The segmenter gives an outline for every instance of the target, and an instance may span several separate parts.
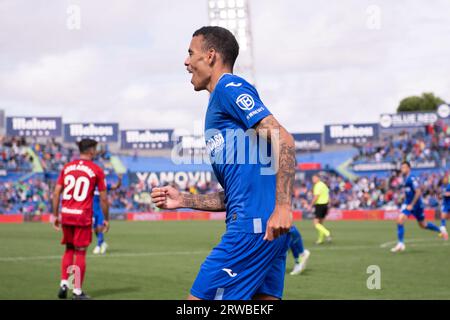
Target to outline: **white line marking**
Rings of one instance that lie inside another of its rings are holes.
[[[184,252],[153,252],[131,253],[111,253],[104,255],[97,255],[89,254],[88,257],[91,258],[105,258],[112,257],[110,258],[120,257],[124,257],[157,256],[180,255],[187,255],[208,254],[210,251],[186,251]],[[33,256],[25,257],[21,256],[17,257],[0,257],[0,262],[12,262],[25,261],[48,260],[58,260],[62,258],[62,254],[57,256],[53,255],[45,256]]]
[[[132,257],[162,256],[179,255],[206,255],[210,253],[210,251],[179,251],[177,252],[152,252],[130,253],[111,253],[104,255],[97,255],[89,254],[88,258],[109,258]],[[316,247],[309,250],[313,251],[357,250],[366,249],[383,249],[396,242],[395,240],[381,244],[380,246],[373,245],[369,246],[330,246],[326,245],[322,247]],[[435,239],[424,239],[409,239],[406,243],[411,247],[431,247],[450,246],[450,241],[443,242],[443,240]],[[60,260],[63,255],[50,255],[48,256],[30,256],[26,257],[22,256],[16,257],[0,257],[0,262],[22,262],[44,260]],[[428,243],[421,244],[419,242],[426,242]],[[420,244],[411,244],[418,242]],[[428,242],[435,242],[434,244]]]
[[[420,238],[418,239],[409,239],[405,241],[406,244],[418,242],[427,242],[436,241],[436,239],[426,238]],[[385,248],[389,246],[397,244],[398,241],[388,241],[390,242],[386,242],[380,245],[380,248]]]

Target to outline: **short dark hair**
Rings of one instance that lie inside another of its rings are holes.
[[[82,140],[78,142],[78,144],[79,150],[81,154],[86,153],[89,149],[94,148],[94,149],[96,148],[98,143],[96,140],[90,139],[82,139]]]
[[[404,162],[403,160],[401,164],[403,165],[404,164],[408,166],[410,169],[411,167],[411,166],[410,162],[405,160]]]
[[[208,50],[212,48],[219,52],[225,65],[228,65],[233,68],[234,65],[239,53],[239,45],[234,35],[228,30],[222,27],[216,26],[206,26],[201,28],[194,32],[193,37],[202,35],[204,38],[204,50]]]

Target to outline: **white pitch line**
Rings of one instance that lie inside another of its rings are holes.
[[[95,255],[89,254],[88,257],[91,258],[126,257],[152,256],[157,256],[180,255],[189,255],[204,254],[208,254],[210,251],[185,251],[183,252],[154,252],[132,253],[111,253],[104,255]],[[54,254],[50,256],[46,256],[12,257],[0,257],[0,262],[13,262],[26,261],[47,260],[58,260],[62,258],[62,255],[55,256]]]
[[[89,254],[88,258],[105,258],[128,257],[162,256],[179,255],[207,255],[211,251],[180,251],[176,252],[152,252],[130,253],[111,253],[104,255],[95,255]],[[322,251],[349,250],[372,249],[383,249],[392,244],[397,242],[392,241],[384,243],[379,246],[374,245],[370,246],[333,246],[315,247],[310,250],[312,251]],[[8,257],[0,257],[0,262],[21,262],[43,260],[57,260],[61,259],[62,255],[54,256],[50,256]],[[405,243],[420,242],[429,242],[434,241],[434,244],[430,243],[421,244],[410,244],[411,247],[432,247],[449,246],[450,242],[444,242],[434,239],[410,239]]]
[[[426,238],[420,238],[418,239],[409,239],[405,241],[406,244],[416,242],[426,242],[437,241],[436,239]],[[385,248],[389,246],[397,244],[398,241],[388,241],[390,242],[386,242],[380,245],[380,248]]]
[[[343,250],[350,250],[371,249],[385,249],[390,242],[388,242],[386,246],[382,247],[381,245],[379,246],[374,245],[372,246],[336,246],[330,245],[332,246],[325,245],[322,247],[317,248],[315,247],[309,249],[314,252],[314,251]],[[433,244],[422,244],[424,245],[411,244],[408,246],[413,247],[433,247],[448,246],[450,245],[449,241],[444,243],[441,239],[441,243],[437,240],[433,240],[437,243]],[[405,243],[410,243],[414,241],[409,241]],[[419,242],[421,241],[417,241],[415,242]]]

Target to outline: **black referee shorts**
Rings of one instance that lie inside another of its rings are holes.
[[[328,204],[317,204],[313,207],[315,208],[314,213],[315,217],[318,219],[324,219],[328,213]]]

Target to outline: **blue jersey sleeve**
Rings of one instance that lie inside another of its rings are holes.
[[[419,182],[418,178],[414,177],[412,177],[411,180],[412,190],[415,192],[420,186],[419,187]]]
[[[228,114],[233,118],[243,124],[246,129],[251,128],[264,118],[272,114],[270,112],[266,107],[261,100],[257,91],[253,86],[243,80],[238,78],[240,80],[231,81],[227,83],[221,88],[219,93],[223,111]]]

